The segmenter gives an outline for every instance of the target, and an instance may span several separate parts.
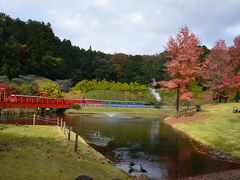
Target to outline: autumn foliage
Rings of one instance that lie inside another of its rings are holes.
[[[4,88],[5,90],[6,88],[6,92],[9,93],[15,94],[18,93],[17,89],[13,86],[6,83],[0,83],[0,89]]]
[[[186,26],[181,28],[179,33],[177,34],[175,38],[171,37],[169,39],[166,49],[170,54],[169,57],[172,60],[165,64],[166,70],[170,76],[172,80],[157,82],[157,83],[162,85],[172,90],[177,90],[177,103],[176,101],[177,109],[177,117],[179,117],[179,100],[181,99],[192,100],[194,97],[193,93],[188,88],[200,77],[201,73],[201,68],[199,58],[201,54],[202,50],[200,47],[200,41],[194,33],[190,32],[189,28]]]
[[[207,56],[205,61],[203,64],[203,71],[202,76],[204,80],[204,84],[207,88],[213,92],[213,98],[217,99],[220,103],[222,98],[227,98],[229,95],[229,91],[228,91],[231,84],[230,85],[227,81],[233,76],[231,69],[232,71],[231,62],[231,58],[228,52],[228,49],[226,45],[224,40],[220,40],[215,43],[211,53]]]
[[[234,45],[230,47],[229,52],[229,53],[231,57],[231,64],[228,69],[229,69],[228,73],[230,74],[229,76],[225,77],[225,84],[231,88],[229,89],[232,89],[236,91],[236,95],[235,98],[237,103],[240,93],[240,35],[238,35],[234,40]]]

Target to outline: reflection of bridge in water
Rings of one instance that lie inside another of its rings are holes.
[[[7,124],[24,125],[51,125],[55,126],[56,125],[60,126],[61,119],[62,119],[66,126],[71,126],[72,122],[72,118],[70,117],[66,117],[62,118],[55,116],[57,117],[41,116],[37,115],[34,117],[35,116],[26,117],[10,116],[4,115],[6,116],[1,116],[0,124]],[[35,117],[35,121],[34,119]]]

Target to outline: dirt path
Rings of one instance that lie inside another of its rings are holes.
[[[164,122],[165,123],[169,125],[171,125],[185,123],[193,122],[198,120],[202,120],[211,116],[213,115],[200,114],[196,113],[196,114],[187,115],[183,115],[177,119],[176,117],[170,117],[165,119]]]

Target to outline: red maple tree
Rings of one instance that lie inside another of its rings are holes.
[[[193,83],[199,78],[201,74],[201,70],[199,58],[202,52],[202,48],[200,48],[200,41],[195,34],[191,32],[187,26],[183,26],[180,30],[174,39],[171,35],[168,41],[166,49],[169,53],[169,58],[172,60],[165,64],[166,70],[169,74],[172,80],[166,81],[155,82],[158,84],[160,84],[166,87],[170,90],[176,90],[177,94],[176,103],[176,108],[177,112],[176,117],[179,118],[179,111],[180,99],[185,99],[191,101],[194,97],[193,93],[189,90],[189,86]]]
[[[228,75],[229,76],[225,77],[225,85],[229,86],[229,87],[235,91],[236,91],[235,99],[237,103],[240,95],[240,35],[238,35],[234,40],[234,45],[230,47],[229,52],[229,53],[231,57],[231,63],[229,67],[228,68]]]
[[[18,91],[14,86],[10,85],[7,83],[0,83],[0,89],[5,89],[7,93],[11,93],[16,94]]]
[[[231,85],[226,83],[229,78],[232,77],[231,64],[231,58],[228,52],[228,49],[226,45],[224,40],[220,40],[215,43],[215,44],[211,52],[206,58],[205,63],[204,61],[203,66],[202,77],[204,81],[204,86],[208,88],[209,90],[213,91],[213,98],[218,100],[220,103],[223,98],[227,98],[229,95],[229,86]]]

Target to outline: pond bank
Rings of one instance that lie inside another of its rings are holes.
[[[80,138],[78,152],[74,154],[74,146],[73,141],[68,142],[66,136],[64,136],[59,127],[53,126],[30,126],[2,125],[3,129],[0,130],[0,154],[1,158],[0,165],[1,179],[24,179],[22,180],[29,179],[74,179],[81,175],[86,175],[91,177],[94,179],[115,179],[113,178],[129,179],[125,174],[113,166],[110,160],[109,160],[89,146],[82,138]]]
[[[236,103],[229,103],[227,104],[211,105],[207,105],[202,107],[202,112],[195,112],[193,111],[186,114],[177,119],[174,117],[169,117],[164,120],[164,122],[184,134],[196,141],[193,146],[197,151],[210,157],[216,159],[223,161],[227,161],[233,163],[240,164],[240,154],[239,150],[240,146],[240,133],[239,135],[240,127],[239,114],[233,112],[233,106],[240,106]],[[195,177],[192,179],[239,179],[240,170],[233,170],[231,171],[227,171],[200,176]]]

